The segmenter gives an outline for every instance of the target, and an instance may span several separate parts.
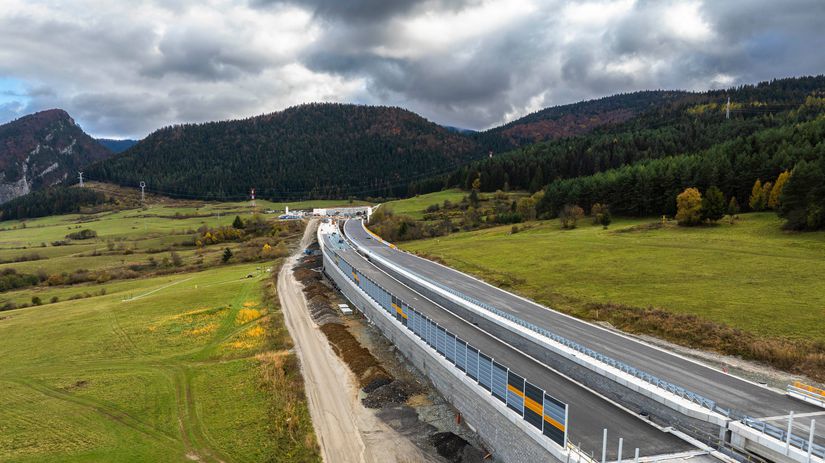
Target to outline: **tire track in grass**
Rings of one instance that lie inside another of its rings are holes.
[[[192,375],[190,367],[182,364],[171,365],[177,396],[178,418],[181,436],[187,449],[187,458],[199,461],[211,461],[222,463],[230,460],[215,449],[217,447],[204,431],[204,427],[200,418],[191,386]]]
[[[127,427],[159,443],[172,449],[176,439],[164,433],[106,402],[89,398],[80,397],[46,385],[41,382],[30,379],[14,379],[10,381],[27,387],[48,397],[78,405],[85,408],[90,409],[107,418],[114,423]]]

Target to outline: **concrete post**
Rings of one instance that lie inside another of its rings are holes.
[[[810,463],[812,458],[812,450],[814,442],[815,428],[816,421],[813,418],[811,421],[810,428],[808,445],[807,454],[807,463]]]
[[[623,438],[619,438],[618,451],[618,463],[622,463],[623,440]]]
[[[639,459],[639,448],[636,448],[635,450],[634,463],[638,463]]]
[[[604,427],[603,434],[602,456],[601,463],[606,463],[607,440],[607,429],[605,428]]]
[[[786,440],[786,455],[790,455],[791,436],[793,423],[794,413],[792,410],[789,415],[788,426]]]

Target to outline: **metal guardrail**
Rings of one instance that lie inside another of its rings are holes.
[[[757,419],[742,414],[734,410],[721,407],[714,401],[634,367],[593,350],[499,309],[409,270],[405,271],[455,296],[465,300],[488,311],[557,342],[565,346],[624,372],[655,386],[677,395],[712,411],[741,422],[751,428],[784,442],[787,442],[787,431]],[[808,452],[808,444],[807,440],[791,434],[791,444]],[[825,459],[825,447],[812,443],[811,454]]]
[[[788,442],[788,434],[787,430],[770,424],[763,421],[746,416],[738,421],[751,428],[759,431],[783,442]],[[800,449],[805,452],[809,450],[808,446],[809,444],[808,440],[795,435],[791,432],[790,437],[790,444],[795,447]],[[812,443],[811,448],[811,454],[821,458],[825,458],[825,447]]]
[[[677,395],[712,411],[719,411],[728,417],[729,413],[726,409],[718,407],[714,401],[692,392],[682,387],[661,379],[653,375],[605,355],[529,322],[523,320],[515,316],[439,283],[410,271],[406,270],[417,277],[434,285],[456,296],[519,325],[553,340],[565,346],[624,372],[655,386]]]

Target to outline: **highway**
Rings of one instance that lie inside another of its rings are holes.
[[[371,237],[363,228],[360,220],[348,220],[344,227],[345,233],[357,246],[362,247],[418,275],[437,282],[562,336],[713,400],[721,407],[732,409],[756,418],[786,415],[791,411],[800,414],[814,413],[823,422],[822,409],[761,386],[615,332],[569,316],[519,297],[450,268],[390,247]],[[798,434],[807,437],[805,420],[799,420]],[[825,440],[825,425],[817,428],[817,439]]]
[[[431,301],[383,272],[350,247],[344,245],[344,250],[337,251],[342,257],[360,272],[439,324],[463,339],[472,340],[473,345],[510,367],[514,372],[525,375],[529,381],[569,404],[569,421],[568,434],[570,442],[574,444],[581,443],[581,448],[588,453],[592,450],[598,458],[601,454],[602,430],[607,427],[609,435],[608,459],[617,460],[617,444],[619,436],[624,438],[623,456],[625,460],[632,459],[636,447],[640,448],[640,456],[651,456],[698,450],[693,446],[669,433],[660,430],[634,414],[630,413],[533,359],[499,339]],[[325,244],[334,248],[329,242]]]

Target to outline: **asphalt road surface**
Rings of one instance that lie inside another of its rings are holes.
[[[696,450],[693,446],[673,435],[662,431],[635,415],[620,408],[587,389],[550,369],[449,311],[444,309],[385,274],[351,248],[346,247],[338,253],[360,272],[459,337],[468,341],[479,349],[555,397],[569,404],[569,440],[573,443],[579,443],[586,452],[594,451],[598,457],[601,453],[603,428],[608,428],[609,440],[608,459],[615,460],[617,456],[617,444],[619,436],[624,438],[623,456],[625,460],[633,458],[635,447],[640,448],[640,455],[645,456],[661,455]]]
[[[562,336],[713,400],[722,407],[739,411],[753,417],[772,417],[786,415],[791,411],[800,414],[822,412],[822,409],[737,377],[639,341],[561,313],[519,297],[450,268],[390,247],[371,237],[363,228],[360,220],[350,220],[345,223],[345,233],[351,240],[399,266],[470,296]],[[801,420],[797,423],[802,427],[796,433],[807,438],[805,420]],[[825,439],[825,426],[816,428],[818,439]]]

